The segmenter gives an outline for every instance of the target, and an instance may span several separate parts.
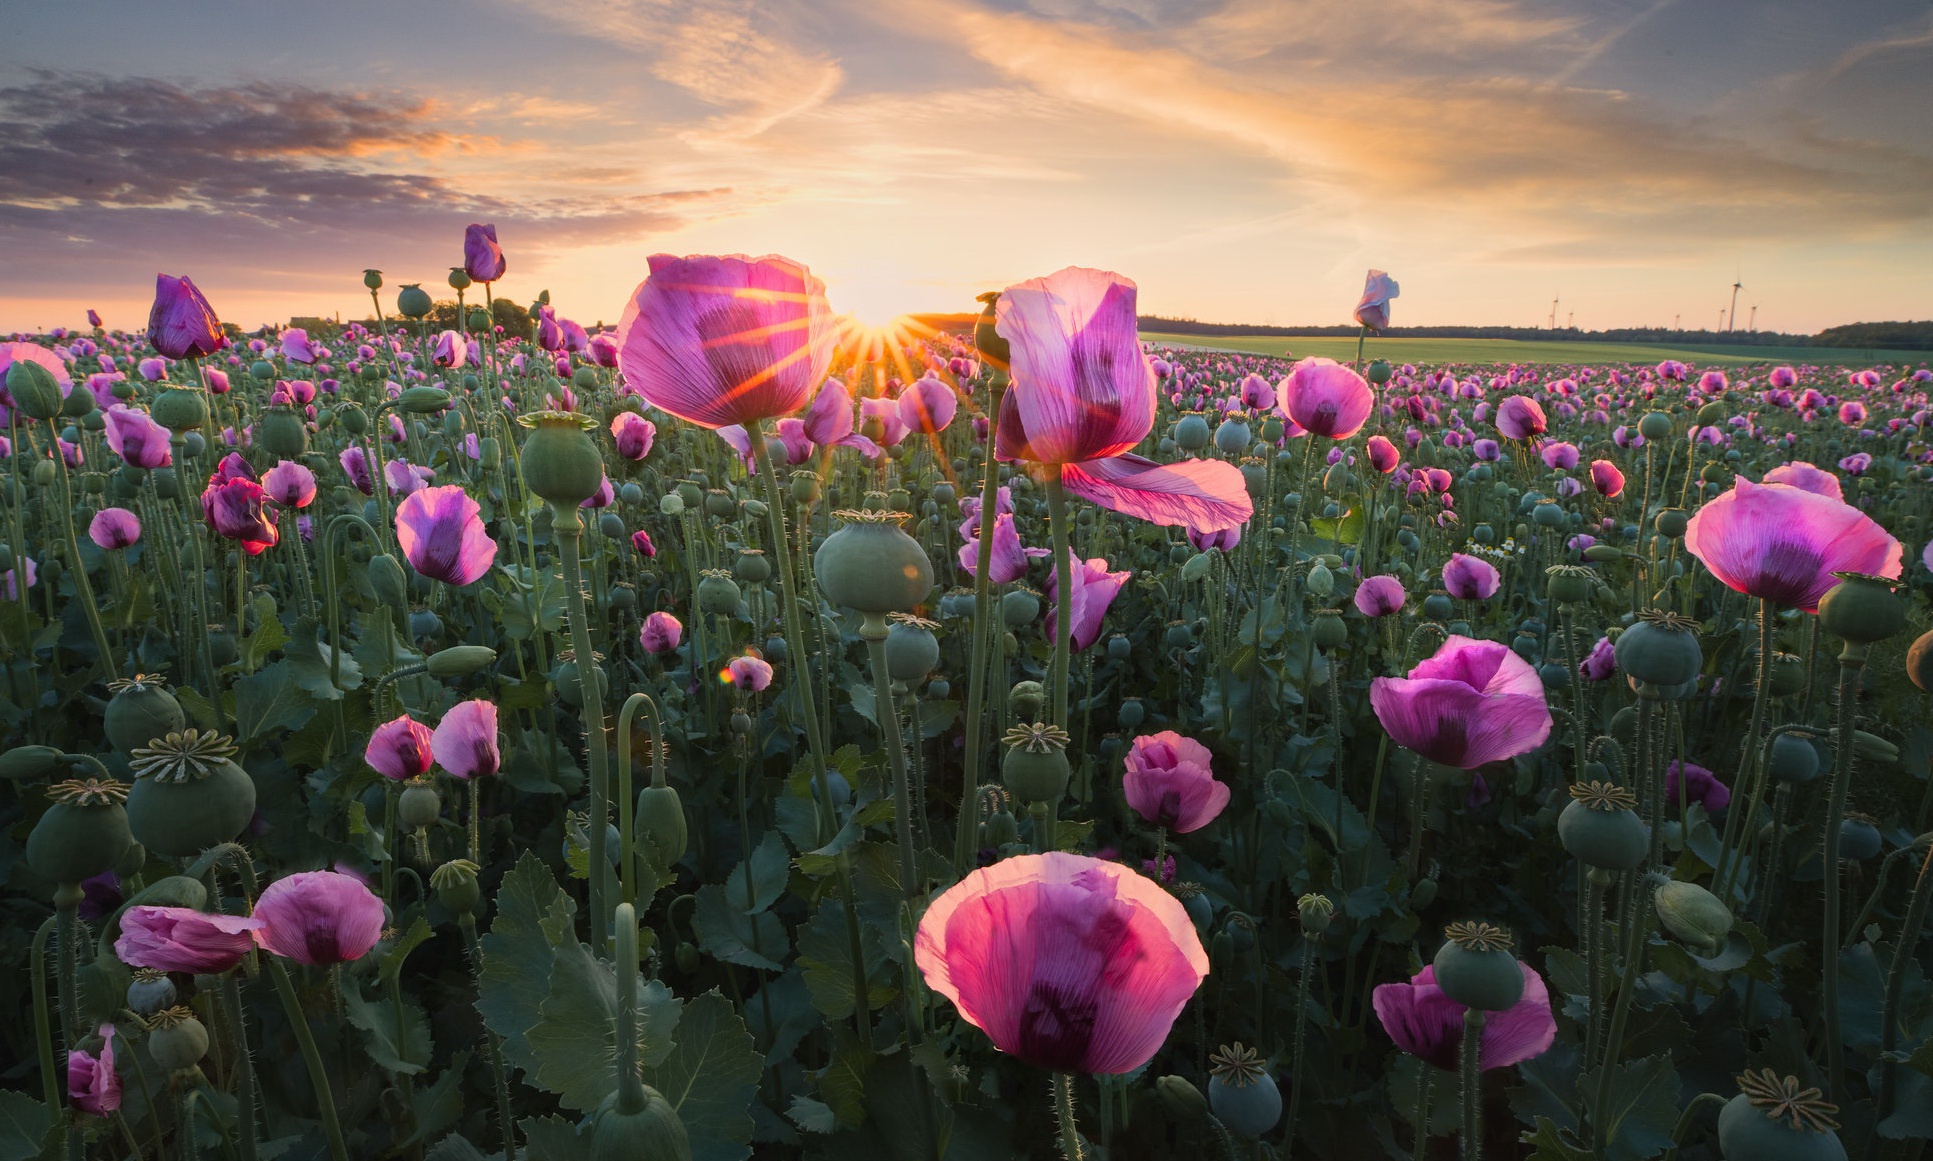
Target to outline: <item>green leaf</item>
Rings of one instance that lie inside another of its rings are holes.
[[[359,987],[346,986],[341,990],[344,1013],[351,1025],[364,1032],[363,1043],[370,1060],[389,1072],[399,1075],[415,1075],[425,1071],[431,1052],[430,1031],[420,1005],[406,997],[401,1005],[400,1022],[396,1005],[386,996],[376,1001],[365,999]]]
[[[277,608],[274,599],[266,593],[258,593],[252,604],[256,627],[241,644],[241,653],[248,669],[256,668],[272,652],[283,647],[289,640],[289,635],[284,629],[277,615]]]
[[[1592,1124],[1605,1125],[1606,1155],[1611,1161],[1645,1161],[1673,1144],[1672,1134],[1680,1109],[1680,1081],[1670,1056],[1656,1055],[1615,1065],[1605,1108],[1597,1109],[1597,1092],[1602,1069],[1587,1071],[1579,1077],[1579,1087]]]
[[[501,1037],[505,1059],[529,1075],[539,1064],[525,1033],[541,1020],[540,1008],[549,995],[554,948],[567,940],[576,906],[560,887],[550,869],[527,848],[495,894],[498,912],[490,930],[480,941],[483,954],[477,1008],[487,1027]]]
[[[1538,1117],[1535,1132],[1525,1135],[1524,1142],[1537,1147],[1529,1156],[1529,1161],[1593,1161],[1590,1150],[1571,1145],[1556,1125],[1547,1118]]]
[[[29,1161],[52,1147],[57,1122],[50,1114],[47,1106],[22,1092],[10,1090],[0,1090],[0,1161]]]
[[[412,951],[430,938],[433,933],[425,917],[418,915],[408,929],[392,942],[390,949],[384,954],[380,962],[379,974],[385,982],[395,980],[399,975],[404,962]]]
[[[281,661],[253,674],[240,678],[235,684],[236,707],[235,714],[236,735],[244,748],[267,740],[274,731],[299,728],[310,719],[317,709],[312,698],[294,683],[287,662]]]
[[[448,1065],[433,1083],[415,1091],[416,1123],[409,1137],[400,1143],[405,1145],[439,1137],[456,1124],[465,1108],[464,1073],[470,1059],[470,1053],[466,1051],[454,1054]]]
[[[341,657],[339,669],[340,686],[331,681],[331,661],[336,652],[319,639],[319,628],[314,618],[304,617],[296,621],[293,631],[284,647],[284,657],[290,668],[291,677],[297,686],[318,700],[329,701],[341,698],[344,691],[358,688],[362,682],[362,669],[354,658],[346,653]]]
[[[524,1154],[531,1161],[581,1161],[591,1145],[589,1131],[580,1131],[577,1125],[553,1115],[540,1118],[527,1118],[517,1123],[524,1136]]]
[[[727,999],[714,990],[685,1002],[677,1027],[675,1050],[661,1062],[644,1070],[646,1083],[657,1090],[675,1107],[689,1134],[693,1161],[739,1161],[747,1156],[754,1123],[747,1109],[757,1089],[762,1067],[753,1039]]]
[[[825,1134],[834,1132],[839,1128],[837,1118],[830,1107],[819,1101],[801,1094],[795,1096],[786,1114],[801,1129],[807,1132]]]
[[[212,731],[217,729],[219,722],[213,703],[198,691],[191,688],[181,687],[174,690],[175,695],[187,716],[189,723],[203,729]]]
[[[776,831],[768,831],[753,852],[750,859],[741,863],[729,873],[726,885],[726,894],[729,901],[749,912],[763,912],[783,895],[789,878],[790,860],[786,847]],[[750,905],[746,905],[748,867],[751,880]]]
[[[857,1127],[865,1123],[865,1077],[875,1058],[873,1053],[861,1045],[852,1029],[844,1024],[832,1025],[834,1048],[828,1064],[818,1075],[817,1082],[820,1095],[835,1114],[842,1127]]]
[[[1888,1139],[1933,1139],[1933,1081],[1921,1072],[1895,1065],[1897,1078],[1892,1113],[1877,1124],[1878,1135]]]
[[[536,1084],[557,1095],[564,1106],[590,1112],[616,1090],[615,1047],[616,977],[611,965],[593,957],[586,946],[573,941],[555,949],[548,997],[540,1006],[540,1022],[526,1034],[540,1064],[533,1077]],[[680,1020],[677,1001],[660,981],[640,985],[638,1033],[642,1060],[649,1066],[663,1060],[673,1049],[674,1030]]]
[[[443,1139],[426,1154],[425,1161],[489,1161],[489,1157],[476,1146],[459,1134],[451,1134]]]
[[[845,907],[838,898],[827,898],[799,934],[799,966],[815,1007],[829,1020],[837,1021],[851,1018],[856,1005],[855,973]],[[889,962],[876,930],[862,924],[860,933],[861,953],[868,983],[868,1001],[870,1008],[880,1008],[898,994],[886,970]]]
[[[777,971],[784,967],[774,955],[783,956],[788,948],[784,928],[777,917],[767,912],[750,915],[726,896],[724,886],[709,884],[698,889],[692,924],[699,948],[716,958],[745,966]]]

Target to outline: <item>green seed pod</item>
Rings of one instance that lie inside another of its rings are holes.
[[[657,1090],[644,1085],[644,1104],[642,1111],[631,1113],[618,1112],[616,1095],[607,1099],[599,1109],[587,1161],[691,1161],[692,1155],[687,1132],[675,1109]]]
[[[56,769],[63,752],[53,747],[38,745],[25,745],[12,748],[0,755],[0,779],[11,781],[32,781],[49,776]]]
[[[637,801],[637,838],[648,861],[663,875],[682,858],[687,851],[688,836],[687,821],[678,792],[671,786],[647,786],[639,793]]]
[[[1347,642],[1348,634],[1347,628],[1338,610],[1320,610],[1316,615],[1313,624],[1313,634],[1316,645],[1325,650],[1333,650],[1341,647]]]
[[[394,556],[385,552],[374,554],[368,562],[366,576],[377,600],[384,605],[395,607],[407,605],[407,580],[400,564]]]
[[[198,389],[182,386],[174,386],[160,393],[151,408],[151,418],[172,432],[179,433],[199,429],[208,421],[209,409],[205,394]]]
[[[1298,898],[1297,903],[1299,922],[1304,935],[1318,936],[1326,932],[1331,925],[1335,909],[1334,902],[1324,895],[1316,893],[1307,893]]]
[[[1693,883],[1671,880],[1660,885],[1654,892],[1654,906],[1662,924],[1669,932],[1703,955],[1712,956],[1723,947],[1734,921],[1732,913],[1716,896],[1706,889]]]
[[[423,830],[436,823],[440,817],[441,807],[440,797],[434,788],[426,783],[414,782],[405,788],[399,796],[397,805],[398,819],[402,826],[409,830]]]
[[[1644,860],[1649,850],[1649,831],[1634,810],[1636,799],[1629,791],[1606,782],[1590,781],[1570,787],[1572,800],[1558,817],[1557,829],[1560,840],[1566,851],[1586,866],[1619,871],[1634,868]]]
[[[256,427],[256,439],[263,449],[282,459],[297,459],[307,452],[308,442],[307,426],[300,414],[288,407],[272,407],[263,414]]]
[[[1589,600],[1596,575],[1588,568],[1572,565],[1556,565],[1547,569],[1548,593],[1553,600],[1563,604],[1576,604]]]
[[[892,680],[913,683],[923,680],[939,665],[940,646],[933,632],[936,624],[921,619],[896,617],[888,632],[885,647],[888,673]]]
[[[1193,452],[1199,451],[1207,446],[1211,439],[1211,431],[1204,417],[1198,413],[1188,413],[1178,421],[1173,431],[1173,438],[1177,446],[1186,451]]]
[[[866,613],[911,612],[926,598],[934,583],[931,562],[922,546],[899,527],[900,513],[864,513],[847,511],[839,514],[848,522],[825,539],[813,556],[813,576],[831,603]]]
[[[602,458],[587,426],[594,421],[572,412],[545,411],[522,417],[519,422],[532,429],[522,451],[522,477],[529,490],[559,510],[573,511],[597,492],[605,479]]]
[[[1894,583],[1883,578],[1846,573],[1835,573],[1841,580],[1820,601],[1818,615],[1821,626],[1852,646],[1866,646],[1889,638],[1905,628],[1906,605],[1896,596]]]
[[[1244,420],[1232,416],[1223,421],[1215,430],[1213,438],[1216,448],[1227,455],[1238,455],[1246,451],[1253,439],[1249,425]]]
[[[204,1058],[209,1046],[209,1033],[189,1008],[177,1006],[163,1010],[150,1020],[147,1042],[148,1051],[153,1060],[167,1071],[174,1072],[193,1068]]]
[[[131,765],[137,778],[128,796],[128,819],[133,836],[155,854],[167,858],[189,857],[237,837],[253,819],[257,795],[252,777],[231,760],[235,750],[229,737],[190,728],[161,737],[131,751]]]
[[[32,359],[20,358],[12,361],[5,372],[4,383],[20,412],[34,419],[48,420],[60,414],[63,401],[58,380],[44,365]],[[91,400],[91,392],[76,392],[87,394]]]
[[[769,558],[760,550],[747,549],[740,552],[733,566],[733,574],[736,579],[748,584],[760,584],[769,579],[772,573],[772,566]]]
[[[1720,1148],[1726,1161],[1846,1161],[1848,1154],[1837,1135],[1837,1106],[1825,1100],[1819,1088],[1803,1088],[1797,1077],[1780,1077],[1772,1069],[1747,1070],[1738,1080],[1741,1092],[1722,1108],[1717,1124]]]
[[[715,616],[722,615],[728,616],[735,612],[741,599],[741,591],[730,575],[722,570],[706,570],[696,589],[696,605],[702,613]]]
[[[1377,385],[1386,384],[1391,379],[1393,374],[1391,366],[1386,360],[1376,359],[1371,362],[1365,372],[1365,378],[1370,382]]]
[[[697,509],[704,500],[704,493],[697,483],[690,481],[682,481],[677,486],[676,491],[685,509]]]
[[[110,684],[113,693],[104,712],[104,732],[108,740],[117,750],[127,754],[155,739],[186,728],[185,713],[174,695],[167,690],[160,678],[139,674]]]
[[[433,306],[430,294],[420,288],[420,284],[404,284],[398,292],[396,303],[397,312],[405,318],[413,320],[421,319],[429,315]]]
[[[425,662],[428,673],[440,679],[448,679],[467,675],[494,664],[497,658],[497,652],[490,647],[473,645],[449,646],[428,655]]]
[[[579,663],[574,658],[563,661],[554,668],[551,675],[552,683],[560,699],[573,708],[582,708],[582,684],[579,674]],[[593,664],[593,670],[596,695],[601,702],[608,698],[608,676],[602,664]]]
[[[1455,923],[1446,928],[1446,940],[1433,959],[1437,984],[1447,997],[1463,1006],[1491,1011],[1501,1011],[1512,1007],[1522,996],[1524,985],[1522,970],[1511,951],[1511,938],[1501,929],[1487,923]]]
[[[710,489],[703,498],[703,507],[706,514],[718,520],[730,520],[737,514],[737,503],[729,493],[721,489]]]
[[[459,918],[473,915],[480,898],[480,887],[477,877],[478,865],[464,859],[456,859],[439,866],[431,875],[430,884],[443,906]]]
[[[128,788],[117,780],[89,778],[56,783],[47,792],[53,803],[30,831],[25,849],[29,864],[37,874],[62,886],[76,885],[117,866],[132,842],[128,817],[122,805]]]
[[[1325,600],[1334,594],[1335,588],[1335,577],[1331,569],[1325,564],[1318,562],[1308,573],[1305,582],[1307,593],[1318,599]]]
[[[1655,442],[1667,439],[1671,436],[1673,428],[1671,417],[1663,412],[1653,411],[1643,416],[1639,423],[1639,431],[1647,441]]]
[[[1702,667],[1702,652],[1690,622],[1671,613],[1648,612],[1619,635],[1613,646],[1617,667],[1635,681],[1660,686],[1676,686],[1695,680]]]
[[[352,436],[360,436],[366,432],[369,424],[366,412],[356,403],[345,403],[335,410],[335,422],[343,431]]]
[[[1065,796],[1072,772],[1065,750],[1069,735],[1058,727],[1039,723],[1013,727],[1003,739],[1009,748],[1002,761],[1002,778],[1009,792],[1020,802],[1056,805]]]
[[[1810,740],[1795,734],[1789,733],[1776,736],[1771,745],[1767,770],[1772,778],[1783,783],[1792,784],[1807,782],[1817,778],[1822,770],[1818,751]]]

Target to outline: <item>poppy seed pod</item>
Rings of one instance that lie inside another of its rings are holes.
[[[1614,644],[1614,654],[1618,668],[1635,681],[1663,687],[1679,686],[1694,680],[1702,669],[1702,652],[1690,621],[1674,614],[1655,612],[1643,613],[1639,620],[1620,634]]]
[[[257,426],[256,441],[263,449],[282,459],[291,460],[301,457],[308,449],[307,426],[301,416],[291,408],[275,407],[267,410],[262,416]]]
[[[1641,418],[1638,426],[1641,435],[1648,441],[1654,442],[1667,439],[1671,436],[1673,425],[1670,416],[1663,412],[1654,411],[1646,414]]]
[[[1198,451],[1207,446],[1211,439],[1211,433],[1205,418],[1200,413],[1191,413],[1182,417],[1177,423],[1173,432],[1173,438],[1177,446],[1186,451]]]
[[[1570,787],[1572,800],[1559,816],[1557,827],[1559,838],[1567,852],[1588,867],[1610,870],[1629,870],[1642,862],[1648,852],[1649,831],[1634,810],[1636,799],[1629,791],[1606,782],[1590,781]]]
[[[1266,1070],[1265,1063],[1256,1051],[1239,1043],[1224,1046],[1211,1057],[1211,1076],[1208,1095],[1213,1114],[1228,1130],[1245,1139],[1258,1139],[1279,1121],[1283,1108],[1278,1084]]]
[[[147,1048],[152,1059],[163,1068],[171,1072],[192,1068],[202,1060],[209,1048],[209,1036],[205,1027],[188,1008],[179,1006],[163,1010],[149,1021]]]
[[[866,613],[910,612],[924,600],[934,583],[931,562],[922,546],[899,527],[902,513],[845,511],[838,514],[847,522],[828,537],[813,555],[813,576],[831,603]]]
[[[1887,639],[1901,631],[1905,625],[1905,606],[1895,593],[1895,583],[1884,578],[1844,572],[1832,574],[1841,581],[1825,594],[1819,603],[1818,614],[1821,626],[1847,643],[1847,653],[1852,655],[1855,646],[1863,656],[1863,647]]]
[[[522,475],[527,487],[558,510],[573,510],[598,493],[605,479],[602,458],[589,430],[595,421],[572,412],[546,411],[523,417],[518,421],[532,430],[522,450]]]
[[[1718,1122],[1719,1143],[1723,1156],[1729,1161],[1845,1161],[1848,1155],[1836,1133],[1838,1108],[1816,1087],[1803,1088],[1797,1077],[1779,1077],[1772,1069],[1748,1070],[1737,1079],[1741,1090],[1721,1111]]]
[[[1446,940],[1433,959],[1436,984],[1448,998],[1466,1007],[1495,1012],[1509,1009],[1521,998],[1525,985],[1522,970],[1511,950],[1511,938],[1501,929],[1487,923],[1452,923],[1446,930]]]
[[[741,590],[729,573],[722,570],[706,570],[696,589],[696,604],[701,613],[717,616],[728,616],[735,612],[741,598]]]
[[[46,366],[32,358],[15,358],[7,366],[4,378],[5,387],[20,412],[34,419],[49,420],[60,414],[63,402],[59,382]]]
[[[1056,725],[1036,724],[1016,726],[1003,738],[1008,748],[1002,762],[1002,779],[1008,790],[1017,800],[1026,803],[1057,804],[1064,796],[1071,778],[1071,765],[1064,751],[1070,736]]]
[[[131,766],[137,778],[128,795],[128,817],[131,834],[154,854],[166,857],[191,857],[238,836],[253,819],[257,795],[253,778],[232,760],[235,750],[230,737],[191,728],[162,736],[131,750]]]
[[[197,389],[176,385],[161,393],[150,409],[151,418],[172,432],[181,433],[201,428],[208,420],[208,405],[204,394]]]
[[[110,744],[124,753],[186,727],[185,711],[159,678],[139,674],[110,684],[112,694],[104,712],[103,729]]]
[[[453,914],[467,920],[473,914],[480,899],[480,887],[477,877],[478,865],[464,859],[456,859],[439,866],[431,875],[430,886],[436,893],[439,902]]]
[[[398,313],[405,318],[412,320],[419,320],[429,315],[433,307],[431,296],[417,284],[404,284],[398,292],[396,303]]]
[[[86,779],[57,783],[46,791],[53,802],[29,834],[26,846],[27,862],[37,874],[64,887],[77,885],[116,866],[132,842],[128,818],[121,803],[127,798],[127,785],[111,779]]]
[[[915,618],[895,617],[887,635],[885,646],[888,673],[892,680],[910,683],[920,682],[939,665],[940,646],[933,632],[934,623]]]

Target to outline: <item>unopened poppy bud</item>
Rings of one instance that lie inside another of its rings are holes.
[[[1008,700],[1009,711],[1022,721],[1032,721],[1037,720],[1045,703],[1046,696],[1044,687],[1040,682],[1025,680],[1014,684],[1009,691]]]
[[[1206,1099],[1198,1088],[1184,1078],[1173,1074],[1157,1079],[1155,1087],[1164,1104],[1176,1118],[1185,1121],[1200,1121],[1205,1119],[1209,1111]]]
[[[1335,588],[1335,580],[1333,572],[1324,564],[1318,563],[1310,571],[1306,579],[1307,592],[1318,598],[1325,599],[1333,595]]]
[[[673,492],[660,497],[659,508],[661,514],[668,517],[676,517],[682,514],[685,509],[684,501],[678,493]]]
[[[401,566],[394,556],[387,553],[376,553],[369,561],[366,574],[372,589],[380,602],[386,605],[401,606],[407,602],[407,582]]]
[[[60,413],[63,402],[58,381],[47,367],[32,358],[13,359],[6,371],[4,382],[19,411],[35,419],[49,420]]]
[[[383,285],[382,271],[373,268],[363,270],[363,285],[372,291],[380,290]]]
[[[0,754],[0,779],[15,781],[38,780],[52,773],[63,754],[57,748],[40,745],[25,745],[12,748]]]
[[[451,406],[451,393],[445,388],[427,385],[419,385],[407,389],[399,396],[398,403],[402,409],[413,413],[428,414],[443,411]]]
[[[429,655],[424,663],[430,674],[441,679],[460,677],[484,668],[494,663],[498,657],[496,651],[490,647],[475,645],[460,645],[447,647]]]
[[[1662,924],[1669,932],[1705,955],[1713,955],[1724,946],[1735,920],[1731,911],[1710,891],[1694,883],[1672,880],[1660,885],[1654,893],[1654,906]]]
[[[408,786],[398,798],[398,819],[404,827],[413,830],[424,829],[434,824],[440,816],[441,806],[440,798],[434,788],[426,784],[419,783]]]

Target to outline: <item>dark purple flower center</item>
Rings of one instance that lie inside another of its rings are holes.
[[[1094,1032],[1098,1005],[1095,995],[1089,990],[1074,991],[1045,981],[1035,980],[1025,1001],[1019,1033],[1018,1056],[1041,1068],[1064,1072],[1079,1072]]]

